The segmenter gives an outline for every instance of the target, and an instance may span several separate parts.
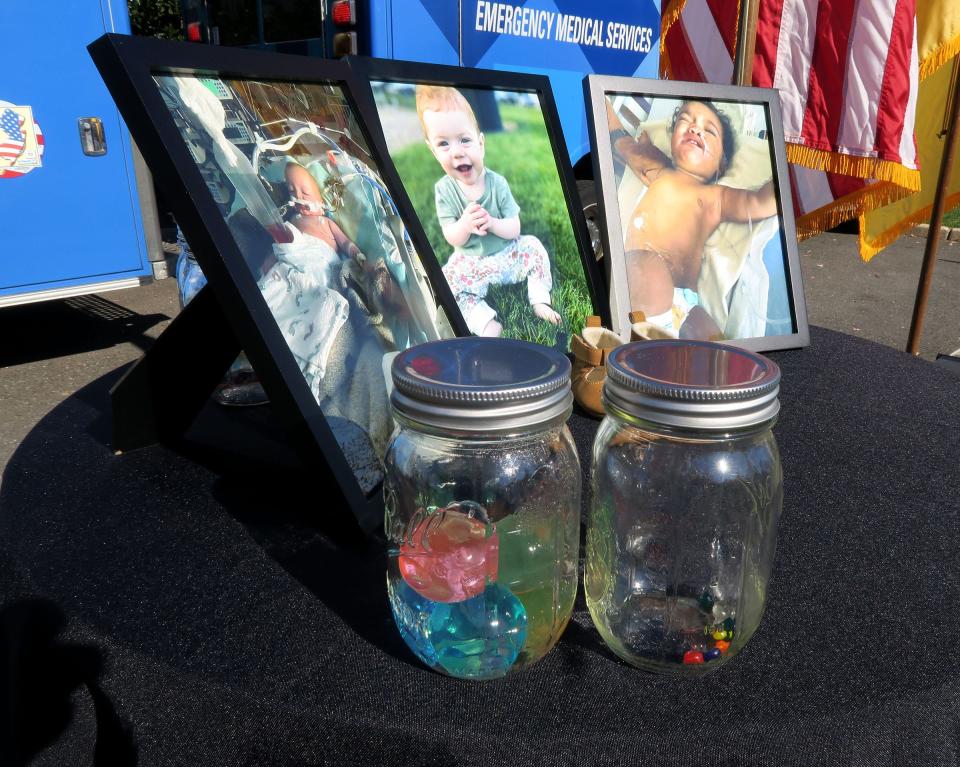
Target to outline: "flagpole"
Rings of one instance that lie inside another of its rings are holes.
[[[960,57],[955,57],[953,64],[954,68],[953,89],[950,95],[950,114],[946,139],[939,172],[938,183],[927,238],[923,262],[919,279],[908,341],[907,351],[915,356],[919,355],[920,339],[923,327],[941,233],[941,228],[952,166],[957,147],[958,127],[960,120],[960,78],[955,71],[960,64]]]
[[[756,30],[759,6],[759,0],[742,0],[740,4],[740,16],[738,20],[736,50],[734,66],[733,84],[748,86],[752,85],[752,72],[755,52]]]

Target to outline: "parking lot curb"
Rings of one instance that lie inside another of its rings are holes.
[[[941,226],[940,229],[942,239],[950,241],[960,241],[960,227],[953,227]],[[929,224],[918,224],[910,232],[911,236],[927,237],[929,230]]]

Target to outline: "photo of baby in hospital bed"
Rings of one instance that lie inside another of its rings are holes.
[[[225,220],[264,301],[362,492],[373,493],[383,477],[382,460],[393,426],[388,399],[389,366],[395,353],[420,343],[454,335],[396,207],[382,179],[345,95],[338,85],[284,83],[162,75],[155,78],[176,125]]]
[[[792,333],[792,324],[771,157],[767,119],[763,106],[697,99],[647,98],[637,95],[607,94],[605,101],[607,124],[614,163],[629,307],[617,307],[621,313],[641,313],[650,336],[715,340],[726,340]]]

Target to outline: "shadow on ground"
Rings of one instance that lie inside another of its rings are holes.
[[[0,336],[5,339],[0,355],[0,367],[23,364],[109,348],[118,344],[129,343],[144,351],[153,343],[146,331],[171,318],[163,313],[141,314],[97,295],[86,295],[58,301],[43,302],[7,308],[0,313]]]

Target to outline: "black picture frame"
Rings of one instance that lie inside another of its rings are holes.
[[[722,318],[716,324],[725,335],[719,340],[758,352],[806,346],[810,342],[786,157],[779,97],[774,89],[591,75],[583,79],[600,215],[604,251],[609,261],[610,297],[614,331],[626,339],[631,336],[631,304],[625,248],[625,230],[645,217],[629,218],[638,209],[641,196],[623,195],[638,206],[629,214],[620,196],[627,171],[618,157],[621,173],[616,172],[613,144],[628,134],[636,136],[647,120],[656,125],[653,114],[666,114],[683,101],[711,101],[721,106],[735,104],[741,117],[764,114],[765,127],[746,137],[737,134],[737,141],[751,140],[747,145],[759,160],[753,173],[766,173],[766,156],[776,201],[776,216],[767,216],[766,221],[776,220],[762,232],[767,244],[778,241],[782,266],[775,264],[776,281],[768,275],[768,287],[776,285],[776,302],[769,300],[773,293],[751,298],[748,285],[737,286],[742,277],[745,260],[757,261],[755,238],[762,236],[750,229],[743,240],[750,252],[740,256],[740,275],[731,267],[721,280],[711,268],[708,250],[697,269],[700,279],[693,292],[702,300],[699,289],[708,280],[706,293],[715,297],[704,301],[700,306]],[[607,96],[630,102],[613,108],[625,131],[611,134],[607,113]],[[721,185],[733,162],[726,159],[718,176]],[[669,118],[661,119],[666,142],[670,140]],[[771,321],[771,306],[777,307],[777,322]],[[718,248],[719,253],[733,238],[725,238]],[[636,117],[633,124],[626,116],[631,110]],[[764,323],[764,334],[754,332]]]
[[[368,129],[372,117],[354,95],[357,90],[351,70],[341,62],[270,53],[108,34],[89,45],[90,53],[159,186],[163,191],[209,283],[167,329],[174,341],[156,344],[157,352],[124,379],[113,394],[115,434],[121,436],[120,450],[176,437],[191,422],[238,347],[246,352],[270,398],[274,411],[322,492],[316,504],[336,515],[345,510],[365,532],[382,524],[382,487],[362,488],[263,295],[238,243],[178,129],[154,76],[167,75],[338,87],[356,122],[378,175],[390,165]],[[454,334],[467,334],[443,276],[415,227],[406,228],[440,309]],[[190,370],[174,369],[187,360],[204,370],[194,381]],[[189,341],[192,336],[203,337],[206,344],[223,344],[205,353],[203,346]],[[392,198],[394,179],[383,179]],[[337,509],[334,489],[347,509]],[[401,219],[406,226],[410,216],[401,210]]]
[[[373,82],[390,82],[415,85],[426,84],[485,91],[503,91],[534,94],[538,99],[561,187],[586,286],[592,306],[592,313],[600,317],[603,324],[608,326],[611,318],[604,275],[593,248],[562,130],[549,78],[542,75],[431,64],[356,56],[348,56],[343,59],[357,75],[364,91],[357,94],[367,112],[378,116],[374,140],[377,152],[391,157],[390,169],[386,172],[392,186],[403,192],[396,198],[418,239],[431,244],[410,197],[409,190],[399,174],[387,143],[373,91]],[[570,334],[581,333],[582,327],[569,327]],[[436,251],[432,250],[435,260],[440,263]]]

